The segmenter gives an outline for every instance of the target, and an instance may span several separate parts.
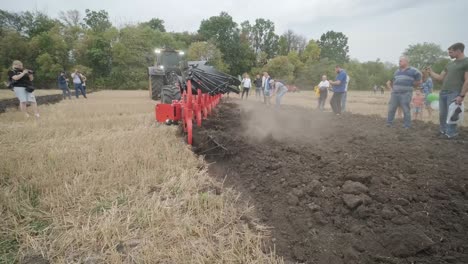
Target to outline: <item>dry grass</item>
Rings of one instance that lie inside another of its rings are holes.
[[[375,95],[369,91],[349,91],[347,99],[347,111],[360,114],[369,115],[378,115],[385,118],[387,117],[388,107],[388,102],[390,98],[390,93],[386,92],[384,95],[378,94]],[[312,109],[316,109],[317,105],[317,98],[312,91],[303,91],[299,93],[289,93],[284,96],[283,102],[286,104],[303,106]],[[439,123],[438,115],[438,111],[434,111],[430,119],[427,112],[428,111],[424,110],[423,121],[430,122],[437,124]],[[466,113],[464,119],[463,126],[468,126],[468,113]],[[330,93],[327,99],[326,108],[330,109],[329,101],[331,97]],[[465,102],[465,112],[468,112],[468,103]]]
[[[46,90],[38,89],[40,90],[35,90],[34,93],[37,96],[47,95],[62,94],[62,91],[57,89],[53,90]],[[0,100],[5,99],[10,99],[15,98],[15,93],[12,91],[8,89],[0,89]]]
[[[90,95],[90,99],[71,100],[48,106],[40,106],[41,120],[26,119],[19,113],[15,111],[0,115],[0,213],[0,263],[39,263],[45,259],[53,263],[282,263],[277,257],[263,253],[262,238],[268,234],[264,227],[243,221],[241,217],[252,213],[253,208],[240,202],[238,194],[221,186],[207,175],[205,162],[194,155],[189,148],[176,134],[177,128],[154,124],[153,103],[147,99],[147,91],[119,92],[104,91]]]

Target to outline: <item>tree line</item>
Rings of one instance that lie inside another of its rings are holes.
[[[168,47],[187,51],[187,60],[207,60],[218,69],[235,76],[245,73],[256,74],[267,71],[273,76],[295,84],[302,88],[311,88],[319,82],[322,75],[327,74],[330,78],[334,77],[334,65],[341,64],[351,77],[350,89],[369,90],[374,84],[382,85],[391,77],[397,65],[379,61],[360,62],[349,58],[348,37],[341,32],[329,31],[324,33],[316,40],[306,38],[290,29],[280,35],[275,34],[275,24],[271,21],[263,18],[238,23],[226,12],[202,20],[197,32],[167,32],[163,20],[155,18],[145,22],[130,24],[117,28],[109,21],[109,15],[105,10],[95,11],[87,9],[83,15],[77,10],[61,11],[56,18],[52,18],[41,12],[10,12],[0,9],[0,81],[6,81],[6,73],[13,60],[20,59],[27,68],[36,70],[36,85],[40,88],[56,88],[56,79],[60,71],[64,70],[70,72],[77,68],[87,76],[89,86],[108,89],[144,89],[147,85],[147,67],[154,64],[155,58],[154,49],[160,47]],[[445,53],[437,44],[423,43],[409,46],[405,53],[414,65],[420,68],[431,64],[435,70],[441,70],[448,60]]]

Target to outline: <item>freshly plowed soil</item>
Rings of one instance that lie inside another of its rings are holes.
[[[56,94],[54,95],[50,95],[36,96],[36,101],[38,105],[49,104],[51,104],[59,102],[63,99],[61,94]],[[6,111],[6,109],[11,108],[18,108],[19,102],[20,101],[16,98],[12,98],[10,99],[6,99],[0,100],[0,113],[2,113]]]
[[[242,193],[242,197],[255,206],[260,221],[271,228],[272,237],[270,246],[288,262],[333,264],[342,263],[468,263],[468,129],[462,129],[458,140],[436,139],[437,125],[415,122],[412,129],[404,130],[398,121],[393,128],[385,127],[385,120],[379,117],[346,114],[338,117],[331,114],[285,106],[278,112],[259,103],[230,100],[221,103],[214,114],[194,131],[194,150],[210,163],[210,173]]]

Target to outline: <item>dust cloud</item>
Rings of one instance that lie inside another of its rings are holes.
[[[243,129],[244,136],[255,141],[262,141],[269,138],[284,142],[295,141],[295,142],[317,140],[325,136],[332,120],[333,116],[329,113],[319,113],[309,110],[305,112],[303,108],[288,106],[283,106],[279,109],[275,109],[274,105],[267,106],[259,102],[251,102],[241,101],[239,105],[241,113],[241,122]]]

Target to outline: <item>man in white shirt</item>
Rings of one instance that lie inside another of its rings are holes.
[[[86,93],[82,85],[83,85],[82,77],[83,77],[79,71],[77,70],[79,69],[75,69],[75,72],[71,74],[71,78],[72,77],[75,89],[75,94],[76,98],[79,98],[80,91],[84,98],[87,98]]]
[[[241,100],[242,98],[243,100],[244,94],[246,94],[246,100],[247,100],[250,88],[251,88],[251,82],[250,78],[248,74],[244,74],[244,77],[242,81],[241,81],[243,89],[241,96]]]
[[[318,108],[320,111],[324,111],[324,107],[328,94],[328,89],[330,88],[330,84],[328,80],[326,75],[323,75],[322,77],[322,81],[318,84],[320,95],[318,101]]]

